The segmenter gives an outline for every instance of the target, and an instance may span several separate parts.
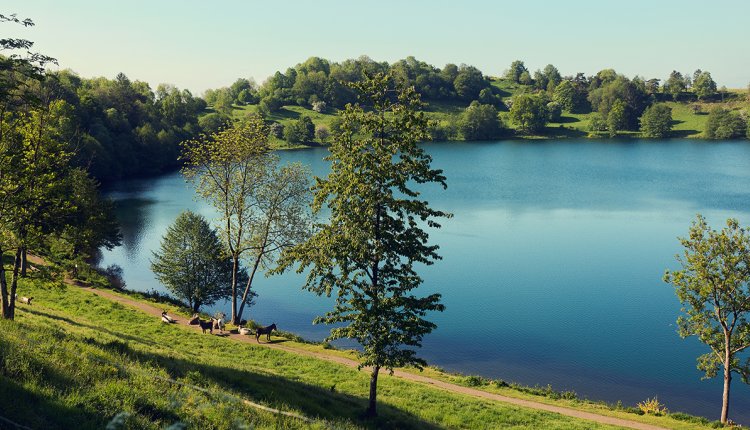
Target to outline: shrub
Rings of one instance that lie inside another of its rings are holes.
[[[664,405],[659,402],[656,396],[654,398],[650,399],[647,398],[646,400],[637,404],[638,408],[645,414],[652,414],[656,416],[660,416],[665,414],[668,412]]]

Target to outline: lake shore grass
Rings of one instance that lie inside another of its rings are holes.
[[[142,312],[69,285],[34,279],[22,279],[19,295],[35,296],[34,306],[19,305],[16,322],[0,321],[1,405],[12,405],[0,415],[33,428],[67,428],[74,422],[78,428],[101,428],[120,413],[126,424],[123,428],[162,428],[180,421],[192,428],[242,428],[242,424],[262,428],[477,428],[489,425],[519,429],[534,428],[616,428],[592,422],[450,392],[395,377],[383,378],[379,395],[381,415],[375,422],[359,419],[367,401],[367,373],[324,360],[230,340],[166,324]],[[406,371],[476,389],[674,429],[708,429],[712,422],[683,416],[644,416],[633,414],[631,410],[578,399],[570,394],[556,394],[550,389],[533,389],[472,376],[453,375],[430,367],[421,372],[413,368]],[[308,343],[292,335],[272,338],[289,348],[356,359],[356,352],[332,349],[324,344]],[[111,291],[115,294],[157,305],[184,319],[189,313],[174,304],[158,302],[138,294]],[[310,422],[263,411],[243,404],[247,400],[307,417]]]

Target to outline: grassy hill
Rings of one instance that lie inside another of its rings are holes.
[[[130,428],[177,428],[214,429],[271,428],[426,428],[603,429],[612,427],[556,414],[445,391],[432,386],[395,377],[383,377],[379,388],[380,416],[375,422],[359,419],[367,403],[368,374],[343,365],[300,354],[205,334],[185,326],[167,325],[141,311],[73,286],[36,279],[23,279],[18,295],[34,296],[33,306],[20,304],[14,321],[0,321],[0,428],[17,428],[9,422],[21,424],[20,428],[69,429]],[[679,414],[661,417],[635,415],[626,409],[576,399],[575,395],[559,395],[548,389],[529,389],[474,377],[461,377],[428,368],[426,376],[483,390],[678,429],[704,429],[708,421]],[[273,339],[288,348],[350,357],[353,353],[277,337]],[[303,416],[303,420],[256,408],[250,402]],[[158,305],[178,314],[179,309],[165,304]]]
[[[732,101],[722,102],[695,102],[689,103],[669,101],[665,102],[672,109],[673,121],[673,130],[672,137],[689,138],[702,138],[709,112],[719,106],[735,110],[750,110],[750,101],[742,97],[746,90],[729,90],[740,95]],[[592,135],[588,129],[594,113],[579,114],[564,112],[559,122],[549,122],[544,132],[533,136],[519,134],[512,137],[524,139],[606,137],[602,135]],[[330,109],[324,113],[319,113],[302,106],[288,105],[271,114],[268,119],[286,126],[304,115],[309,116],[316,126],[323,125],[329,128],[337,113],[337,109]],[[432,102],[425,109],[426,114],[432,119],[444,125],[457,120],[468,104]],[[491,78],[492,85],[503,101],[507,101],[520,92],[526,90],[525,86],[498,78]],[[232,115],[237,120],[250,113],[257,112],[257,105],[248,105],[244,106],[235,106]],[[272,145],[277,148],[300,148],[306,145],[289,145],[282,139],[272,138]],[[505,126],[515,131],[515,126],[511,120],[507,111],[501,111],[500,116]],[[620,137],[640,138],[640,132],[621,132]]]

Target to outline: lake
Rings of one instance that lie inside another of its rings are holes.
[[[431,241],[439,245],[443,260],[419,271],[425,280],[421,293],[441,292],[447,310],[429,316],[439,327],[425,339],[421,354],[428,362],[448,370],[535,385],[551,385],[556,390],[574,390],[582,397],[613,402],[619,400],[630,406],[655,395],[672,411],[682,411],[718,420],[721,407],[721,377],[702,382],[695,358],[708,350],[695,339],[680,339],[674,324],[681,308],[672,288],[661,280],[666,268],[678,268],[674,255],[682,250],[676,237],[686,235],[697,213],[703,214],[714,228],[721,228],[728,217],[737,217],[744,226],[750,223],[750,145],[747,141],[717,142],[679,140],[615,140],[509,141],[474,143],[433,143],[426,145],[436,168],[444,169],[449,189],[430,186],[420,188],[432,207],[454,213],[454,218],[444,221],[442,230],[430,230]],[[115,199],[124,237],[123,246],[103,255],[102,265],[120,264],[129,290],[163,290],[149,270],[149,260],[165,231],[181,211],[189,209],[213,218],[212,208],[196,200],[192,188],[176,173],[156,178],[118,183],[107,192]],[[329,309],[332,301],[301,290],[302,278],[294,273],[257,280],[258,301],[244,316],[317,341],[324,338],[329,328],[310,324],[313,318]],[[327,174],[326,148],[279,152],[283,161],[299,161],[309,165],[317,176]],[[734,377],[729,417],[750,424],[750,388]],[[206,311],[229,309],[225,303]]]

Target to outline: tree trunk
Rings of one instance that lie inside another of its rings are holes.
[[[17,248],[15,256],[11,281],[10,290],[8,293],[7,306],[3,310],[3,318],[5,319],[14,320],[15,300],[17,285],[21,263],[21,259],[22,247]]]
[[[3,259],[3,249],[0,248],[0,294],[1,308],[2,316],[5,317],[9,303],[7,284]]]
[[[377,415],[376,405],[377,385],[378,375],[380,367],[376,365],[373,368],[371,375],[370,384],[369,401],[368,408],[366,412],[366,417],[376,417]]]
[[[233,270],[232,274],[231,305],[232,323],[238,326],[239,320],[237,313],[237,287],[239,264],[239,260],[238,256],[233,256]]]
[[[26,247],[24,246],[22,247],[21,260],[21,269],[20,276],[24,279],[27,275],[27,265],[28,267],[27,254]]]
[[[730,394],[731,374],[731,362],[732,356],[730,352],[730,343],[729,334],[725,332],[725,348],[724,371],[724,381],[723,396],[721,418],[721,423],[726,424],[728,420]]]

